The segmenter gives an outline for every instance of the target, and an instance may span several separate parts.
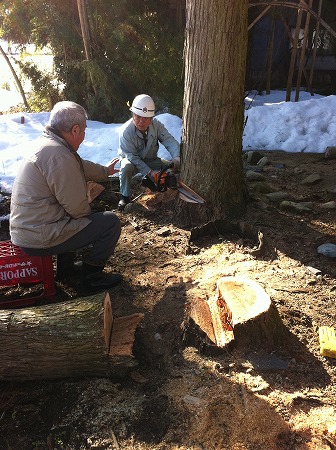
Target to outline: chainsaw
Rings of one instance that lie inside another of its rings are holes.
[[[170,170],[174,166],[171,165],[167,168],[163,169],[155,175],[155,179],[153,181],[147,174],[142,180],[142,185],[148,188],[154,192],[166,192],[168,189],[177,190],[181,199],[187,202],[191,203],[204,204],[205,200],[180,180],[177,175]]]

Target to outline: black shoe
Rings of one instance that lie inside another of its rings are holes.
[[[121,198],[118,204],[118,209],[119,211],[123,211],[125,208],[127,204],[131,202],[130,199],[130,197],[121,196]]]
[[[85,287],[89,289],[106,289],[114,287],[119,284],[123,280],[122,275],[118,273],[113,273],[98,272],[86,275],[84,279]]]

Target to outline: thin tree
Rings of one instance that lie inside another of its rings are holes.
[[[193,205],[189,208],[181,203],[178,212],[179,216],[185,219],[189,214],[189,221],[204,223],[225,216],[240,215],[245,210],[246,194],[242,164],[242,137],[244,117],[244,87],[248,29],[247,18],[248,0],[235,0],[235,2],[224,2],[220,0],[187,0],[187,11],[185,49],[185,84],[182,141],[182,160],[181,177],[189,186],[203,196],[207,202],[205,206]]]
[[[18,88],[22,98],[24,104],[27,111],[29,111],[30,110],[25,93],[20,80],[17,74],[16,73],[14,68],[9,59],[7,55],[3,49],[1,45],[0,46],[0,51],[2,55],[7,63],[10,69],[15,80],[15,82]]]
[[[85,0],[77,0],[77,3],[81,29],[82,38],[85,52],[86,60],[90,62],[92,58],[91,47],[91,43],[89,27],[89,22],[88,18],[86,5]],[[89,74],[94,92],[97,94],[97,91],[93,75],[92,74],[92,70],[89,66]]]

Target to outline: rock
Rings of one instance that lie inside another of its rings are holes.
[[[325,158],[332,159],[336,159],[336,146],[327,146],[325,152]]]
[[[250,170],[249,169],[246,173],[246,177],[247,181],[262,181],[266,178],[263,175],[257,172]]]
[[[331,210],[336,209],[336,202],[334,201],[329,201],[331,202],[327,202],[320,205],[321,210],[322,209]]]
[[[258,162],[264,157],[259,152],[255,151],[250,151],[248,152],[247,153],[247,162],[252,165],[258,164]]]
[[[267,183],[260,181],[262,182],[257,182],[253,184],[250,186],[251,190],[255,193],[271,193],[273,190],[273,188]]]
[[[268,158],[266,157],[262,157],[257,163],[257,164],[259,167],[263,167],[269,163]]]
[[[327,243],[319,246],[317,250],[319,254],[321,254],[328,257],[336,258],[336,246],[335,244]]]
[[[336,194],[336,185],[334,185],[332,186],[328,188],[327,187],[327,192],[332,194]]]
[[[297,203],[290,201],[284,201],[280,203],[280,209],[285,210],[287,210],[300,213],[303,212],[311,212],[313,207],[313,203],[311,202],[307,202]]]
[[[280,191],[276,192],[267,193],[265,196],[266,198],[272,202],[279,202],[284,200],[288,198],[289,196],[290,195],[286,192]]]
[[[321,175],[317,173],[314,173],[308,176],[303,180],[301,182],[302,185],[310,185],[315,184],[322,180]]]
[[[126,213],[140,213],[146,211],[146,208],[142,205],[139,203],[133,202],[126,204],[124,211]]]

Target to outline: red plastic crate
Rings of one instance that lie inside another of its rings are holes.
[[[10,241],[0,241],[0,286],[11,286],[43,283],[43,289],[42,293],[36,296],[0,301],[0,308],[7,308],[27,305],[35,303],[37,299],[45,298],[50,299],[54,297],[56,291],[55,286],[53,269],[52,256],[30,256],[24,253],[20,248],[16,246]]]

